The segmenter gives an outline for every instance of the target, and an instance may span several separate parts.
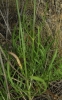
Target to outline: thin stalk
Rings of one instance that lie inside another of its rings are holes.
[[[34,46],[35,34],[34,35],[35,31],[35,26],[36,14],[36,0],[34,0],[34,9],[33,22],[33,31],[32,44],[32,61],[33,59]]]
[[[28,77],[27,72],[26,60],[26,56],[25,51],[26,53],[26,48],[24,40],[24,34],[22,30],[22,26],[20,16],[18,4],[18,0],[16,0],[17,8],[18,15],[19,21],[19,40],[23,41],[21,42],[22,44],[22,50],[24,62],[25,72],[26,81],[28,92],[28,97],[30,98],[29,85]],[[21,45],[21,44],[20,43],[20,45]]]
[[[10,94],[8,84],[6,76],[5,70],[2,58],[1,53],[0,51],[0,61],[1,65],[4,75],[6,85],[7,89],[7,100],[12,100],[10,98]]]

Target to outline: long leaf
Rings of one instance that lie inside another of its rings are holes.
[[[48,68],[49,72],[52,68],[54,62],[57,55],[57,48],[52,58],[51,62],[49,66],[49,70]]]
[[[47,85],[45,81],[41,78],[37,76],[31,76],[30,78],[33,80],[40,82],[44,85],[44,92],[47,88]]]

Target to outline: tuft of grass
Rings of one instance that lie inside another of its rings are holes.
[[[5,66],[6,76],[6,80],[7,80],[9,84],[10,98],[12,100],[20,100],[18,99],[27,100],[33,100],[35,97],[40,95],[46,91],[49,83],[50,82],[54,80],[57,80],[62,78],[62,62],[61,64],[62,59],[59,59],[58,61],[58,52],[57,48],[53,51],[51,50],[53,50],[52,46],[54,42],[53,41],[51,36],[47,38],[43,46],[42,42],[42,38],[40,33],[42,26],[41,24],[41,27],[38,27],[37,34],[35,28],[36,12],[36,0],[33,1],[34,6],[33,15],[33,20],[30,20],[30,26],[26,25],[29,23],[25,23],[26,16],[23,13],[23,17],[21,20],[20,15],[18,3],[18,0],[16,0],[18,16],[19,27],[18,28],[18,33],[16,36],[16,26],[12,35],[12,45],[13,47],[11,52],[7,54],[6,55],[3,52],[3,56],[5,55],[6,63]],[[0,93],[3,100],[6,100],[4,96],[2,90]],[[22,70],[20,67],[20,61],[21,62]],[[3,50],[0,49],[1,53],[2,53]],[[6,88],[8,85],[6,86],[5,84]],[[7,100],[9,100],[8,98]],[[43,20],[44,22],[44,19]]]

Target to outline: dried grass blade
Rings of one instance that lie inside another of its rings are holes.
[[[17,55],[12,52],[9,52],[9,54],[13,56],[16,60],[21,69],[22,69],[22,65]]]

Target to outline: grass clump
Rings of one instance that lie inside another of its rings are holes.
[[[47,37],[45,43],[44,41],[44,46],[42,43],[42,38],[40,32],[41,34],[42,24],[41,27],[38,27],[37,34],[35,28],[36,12],[36,7],[35,2],[37,0],[32,1],[34,2],[34,5],[33,18],[34,19],[30,20],[30,26],[26,25],[29,23],[25,23],[26,16],[23,13],[23,17],[21,21],[18,5],[18,1],[16,0],[17,6],[18,18],[19,22],[18,33],[16,36],[16,30],[15,28],[12,37],[12,44],[13,48],[12,49],[7,56],[9,58],[6,58],[7,63],[5,65],[6,69],[4,68],[6,71],[6,75],[9,86],[10,94],[10,99],[13,100],[20,100],[18,99],[25,100],[33,100],[35,96],[38,96],[45,92],[47,90],[49,82],[54,81],[52,80],[57,80],[62,78],[62,62],[61,64],[60,59],[58,61],[58,50],[56,49],[54,50],[52,49],[53,41],[51,36]],[[3,99],[1,100],[7,100],[2,97]],[[0,94],[3,95],[1,92]]]

